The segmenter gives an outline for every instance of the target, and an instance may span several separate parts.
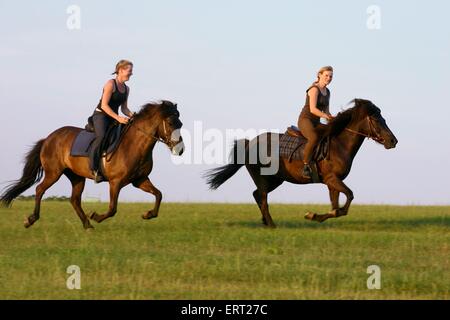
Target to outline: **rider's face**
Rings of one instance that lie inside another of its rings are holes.
[[[333,72],[331,71],[325,71],[321,74],[319,74],[319,82],[320,82],[325,85],[327,85],[332,81],[333,77]]]
[[[124,81],[128,81],[133,73],[133,66],[131,65],[129,65],[125,67],[120,69],[119,71],[119,75]]]

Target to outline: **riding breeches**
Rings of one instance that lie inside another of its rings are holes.
[[[90,169],[96,171],[99,167],[99,161],[101,158],[101,154],[102,150],[100,150],[101,145],[109,126],[112,122],[110,117],[103,113],[98,112],[94,112],[93,117],[93,123],[95,131],[95,138],[91,146],[89,155],[90,161]]]
[[[304,154],[303,159],[304,163],[310,163],[314,150],[320,139],[320,136],[316,129],[316,125],[314,124],[312,120],[306,117],[299,117],[298,122],[298,127],[302,134],[307,140],[304,150]]]

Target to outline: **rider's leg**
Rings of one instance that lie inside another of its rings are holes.
[[[303,135],[307,140],[304,150],[304,154],[303,161],[304,165],[302,174],[306,177],[311,178],[311,173],[310,162],[315,148],[319,140],[319,136],[313,123],[309,118],[304,117],[300,117],[298,122],[298,126],[300,130]]]
[[[93,116],[93,124],[95,129],[95,133],[96,137],[92,144],[90,151],[90,167],[94,174],[95,175],[99,176],[98,170],[99,166],[99,161],[101,158],[101,150],[99,150],[103,139],[105,135],[109,122],[108,116],[101,113],[95,113]]]

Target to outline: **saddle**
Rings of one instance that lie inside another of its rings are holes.
[[[296,126],[292,125],[293,126],[288,127],[285,133],[281,136],[280,141],[280,154],[281,156],[289,159],[289,163],[292,160],[299,160],[303,159],[303,146],[306,144],[307,140],[302,134],[300,130]],[[312,160],[315,161],[320,161],[324,159],[328,159],[329,153],[329,137],[323,137],[319,142],[314,150]]]
[[[90,149],[93,142],[95,138],[95,133],[91,116],[88,120],[88,123],[85,127],[85,129],[80,131],[74,141],[71,147],[71,151],[70,155],[77,157],[88,157],[90,153]],[[120,143],[121,137],[124,131],[125,126],[115,121],[113,124],[109,126],[101,143],[100,150],[102,156],[108,155],[115,151]]]
[[[298,128],[298,127],[293,125],[289,127],[288,127],[286,131],[286,133],[293,137],[299,137],[304,138],[304,137],[301,132]]]
[[[95,130],[93,122],[93,117],[92,114],[89,118],[88,116],[88,122],[85,127],[85,130],[89,132],[95,132]]]

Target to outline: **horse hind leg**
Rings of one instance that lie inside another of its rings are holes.
[[[276,226],[272,219],[269,211],[269,207],[267,198],[269,193],[278,187],[282,182],[282,180],[276,179],[272,176],[264,176],[260,175],[256,172],[254,172],[253,168],[248,167],[248,170],[257,188],[253,193],[253,196],[261,212],[262,216],[262,220],[263,224],[269,227],[275,228]],[[258,166],[255,170],[259,170]]]
[[[262,202],[261,196],[259,190],[257,189],[253,191],[253,196],[260,210],[261,210]],[[262,221],[264,225],[267,225],[267,222],[263,214],[262,217]]]
[[[84,190],[86,178],[77,175],[71,171],[66,170],[64,173],[71,182],[72,186],[72,193],[70,201],[73,207],[81,221],[85,229],[89,229],[93,228],[88,218],[83,210],[81,206],[81,195]]]
[[[28,228],[34,224],[40,217],[40,211],[41,201],[44,194],[46,190],[50,188],[55,182],[59,180],[60,176],[62,175],[62,171],[59,172],[57,171],[44,170],[44,178],[42,182],[36,187],[35,201],[35,205],[33,213],[25,219],[24,224],[24,228]]]
[[[256,191],[255,189],[254,196],[256,200],[258,198],[257,203],[260,209],[262,216],[262,223],[268,227],[275,228],[276,226],[272,219],[271,214],[270,216],[269,208],[267,200],[268,192],[266,191],[261,190],[257,189]],[[256,197],[255,195],[256,192]]]

